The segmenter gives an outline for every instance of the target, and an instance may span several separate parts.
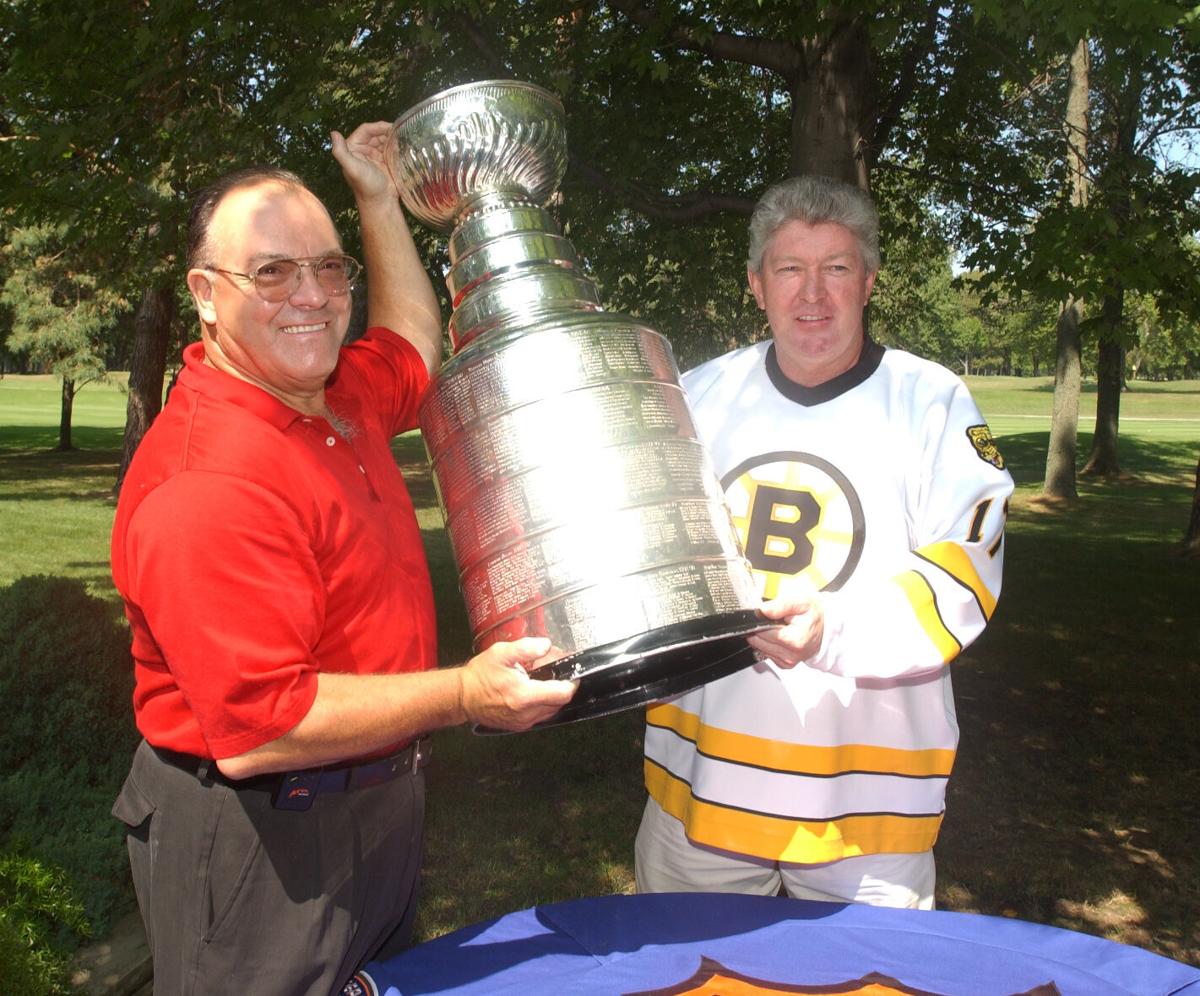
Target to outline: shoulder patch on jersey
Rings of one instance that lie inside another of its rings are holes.
[[[998,448],[987,424],[979,424],[967,428],[966,433],[972,445],[981,459],[1001,470],[1005,469],[1005,461]]]

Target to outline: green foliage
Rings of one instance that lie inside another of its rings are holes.
[[[37,367],[72,382],[84,382],[104,376],[103,338],[126,305],[122,298],[105,287],[90,268],[80,246],[66,244],[66,225],[41,224],[12,230],[3,251],[7,278],[0,287],[0,302],[8,312],[11,330],[6,346],[12,351],[26,353]]]
[[[0,992],[38,996],[57,996],[73,992],[67,980],[66,957],[47,948],[31,946],[3,910],[4,900],[0,897]]]
[[[971,134],[956,139],[973,147],[987,183],[974,185],[968,197],[956,195],[948,184],[941,189],[965,209],[957,215],[959,238],[969,247],[968,264],[983,273],[985,294],[1006,287],[1061,301],[1071,294],[1097,308],[1101,299],[1124,290],[1154,295],[1160,309],[1193,319],[1200,317],[1200,287],[1193,233],[1200,224],[1199,175],[1193,165],[1168,165],[1172,143],[1184,143],[1200,129],[1200,104],[1196,97],[1200,71],[1188,16],[1191,4],[1111,2],[1089,3],[976,3],[977,30],[990,32],[1000,47],[1027,54],[1023,63],[1004,67],[1001,78],[1010,96],[983,129],[976,114],[963,116]],[[1064,133],[1069,54],[1082,37],[1090,54],[1086,134]],[[1072,204],[1067,165],[1068,140],[1083,159],[1087,203]],[[1120,329],[1107,328],[1104,335],[1120,335]]]
[[[41,978],[44,974],[34,960],[36,956],[23,941],[18,931],[1,912],[0,915],[0,986],[4,992],[21,993],[35,993],[46,988]]]
[[[882,207],[889,268],[908,269],[884,291],[899,290],[926,262],[928,232],[974,253],[970,265],[997,280],[996,290],[1056,301],[1069,289],[1093,299],[1114,280],[1155,296],[1161,309],[1192,313],[1200,296],[1194,255],[1180,251],[1181,236],[1197,227],[1194,171],[1153,169],[1166,136],[1197,126],[1197,18],[1187,2],[1006,0],[944,5],[865,0],[795,4],[762,0],[564,5],[558,0],[432,0],[406,5],[349,2],[256,9],[174,0],[94,9],[44,0],[0,5],[0,102],[5,154],[0,160],[0,209],[12,212],[5,224],[51,224],[72,246],[85,244],[106,262],[105,286],[131,299],[150,286],[183,286],[181,254],[189,195],[231,167],[266,161],[295,167],[329,203],[352,251],[356,239],[348,194],[328,153],[328,130],[395,115],[440,88],[474,79],[516,77],[547,85],[565,99],[572,158],[557,211],[611,307],[640,316],[672,338],[684,366],[762,334],[762,323],[743,291],[744,216],[767,184],[793,172],[819,137],[801,107],[816,53],[843,29],[862,33],[873,74],[860,151]],[[1092,205],[1081,211],[1066,204],[1062,123],[1067,55],[1082,35],[1094,38]],[[417,239],[433,273],[445,266],[444,236],[418,231]]]
[[[48,867],[41,861],[13,851],[0,854],[0,919],[8,924],[20,944],[34,951],[72,950],[78,942],[90,936],[90,925],[63,869]]]
[[[0,991],[7,993],[36,994],[40,996],[66,996],[77,991],[70,983],[70,956],[78,945],[91,935],[90,925],[64,871],[12,850],[0,851]]]
[[[1154,298],[1145,294],[1129,294],[1125,300],[1125,310],[1131,341],[1126,353],[1127,370],[1130,379],[1168,380],[1193,377],[1200,368],[1200,325],[1162,308]]]
[[[132,680],[127,631],[116,622],[112,605],[88,594],[82,582],[55,577],[27,576],[0,590],[0,773],[0,847],[14,848],[64,871],[84,904],[90,920],[101,930],[112,914],[130,903],[120,826],[108,813],[138,738],[131,719]]]
[[[57,577],[30,576],[0,590],[0,770],[11,773],[26,765],[56,762],[66,767],[95,755],[98,743],[104,752],[131,744],[130,708],[132,683],[127,633],[115,623],[111,605],[90,595],[80,582]]]

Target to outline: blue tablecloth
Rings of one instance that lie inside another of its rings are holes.
[[[1070,931],[1003,918],[937,911],[928,912],[736,895],[673,894],[592,898],[536,907],[454,932],[363,970],[382,996],[426,994],[625,994],[672,987],[675,993],[689,992],[713,971],[791,988],[787,992],[854,992],[855,988],[826,988],[877,973],[912,991],[977,996],[1022,993],[1052,983],[1063,996],[1200,994],[1200,970],[1129,946]]]

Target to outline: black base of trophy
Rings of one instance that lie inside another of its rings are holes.
[[[571,654],[529,672],[532,678],[578,680],[579,686],[572,700],[550,719],[535,725],[533,729],[563,725],[611,714],[687,691],[753,664],[755,657],[746,637],[781,624],[752,609],[738,610],[673,624],[615,642]],[[473,731],[481,735],[506,732],[476,725]]]

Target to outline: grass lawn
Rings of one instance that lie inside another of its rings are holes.
[[[1195,702],[1200,676],[1200,563],[1173,555],[1186,524],[1200,443],[1200,382],[1136,385],[1122,397],[1120,456],[1127,478],[1110,482],[1080,480],[1081,502],[1066,508],[1047,508],[1035,501],[1044,468],[1052,387],[1046,378],[973,378],[969,381],[1017,480],[1008,536],[1005,591],[991,627],[954,667],[962,742],[938,845],[940,907],[1014,917],[1100,934],[1200,965],[1200,731]],[[521,736],[477,737],[463,730],[439,732],[429,773],[430,810],[420,933],[423,938],[536,903],[631,889],[632,843],[642,803],[639,713],[634,712]],[[51,379],[5,377],[0,389],[0,584],[34,571],[84,578],[97,594],[113,597],[107,574],[107,539],[114,508],[109,493],[119,453],[125,398],[116,385],[90,385],[76,401],[75,453],[55,454],[58,390]],[[418,436],[398,439],[395,450],[410,479],[437,587],[444,660],[461,660],[470,640]],[[1087,457],[1095,389],[1082,397],[1080,456]]]

